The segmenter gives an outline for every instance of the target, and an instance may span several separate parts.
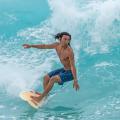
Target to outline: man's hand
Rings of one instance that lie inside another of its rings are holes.
[[[80,89],[78,88],[80,88],[78,83],[76,79],[75,81],[74,79],[73,88],[75,88],[76,91]]]
[[[31,45],[27,44],[23,44],[23,47],[26,48],[31,48]]]

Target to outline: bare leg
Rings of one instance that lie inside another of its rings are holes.
[[[38,102],[41,101],[43,97],[47,96],[48,92],[49,93],[53,86],[55,82],[60,82],[61,81],[59,77],[60,76],[55,75],[57,76],[51,77],[51,80],[50,78],[49,82],[45,88],[43,93],[41,93],[43,94],[38,97],[34,97],[32,98]]]
[[[45,87],[46,88],[48,84],[50,79],[49,75],[45,75],[44,77],[43,86],[45,91]],[[42,94],[38,92],[32,91],[30,91],[34,93],[35,92],[36,95],[37,93],[39,97],[40,95]]]
[[[45,88],[43,93],[42,94],[43,97],[47,95],[52,88],[55,82],[55,79],[53,78],[51,78],[49,82]]]
[[[44,78],[43,84],[44,90],[45,92],[45,88],[46,88],[48,84],[50,79],[49,75],[45,75]],[[38,98],[42,95],[41,94],[40,92],[39,94],[35,92],[37,94],[36,98],[35,96],[31,96],[32,100],[32,103],[33,101],[35,105],[38,103],[37,98]],[[35,91],[30,91],[33,92]]]
[[[45,74],[43,83],[44,91],[47,86],[49,82],[50,78],[47,74],[46,76]]]

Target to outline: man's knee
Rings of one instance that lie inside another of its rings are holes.
[[[51,83],[52,82],[58,82],[56,83],[61,82],[61,80],[59,76],[57,75],[56,75],[50,78]]]
[[[49,81],[50,79],[49,75],[48,74],[44,76],[44,80]]]

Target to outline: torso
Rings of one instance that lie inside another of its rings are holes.
[[[69,57],[69,49],[70,49],[72,48],[68,47],[65,49],[63,49],[59,44],[56,49],[56,51],[58,55],[60,60],[64,67],[64,69],[69,70],[71,69]]]

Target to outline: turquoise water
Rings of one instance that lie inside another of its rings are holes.
[[[67,0],[63,1],[59,0],[35,0],[37,1],[29,0],[24,1],[22,0],[0,0],[0,69],[0,120],[63,120],[120,120],[120,50],[120,0],[114,0]],[[27,49],[23,49],[22,44],[27,43],[34,44],[51,43],[55,41],[52,35],[62,31],[67,31],[71,33],[72,37],[71,45],[74,50],[75,54],[77,73],[80,86],[80,89],[77,93],[72,86],[72,82],[67,83],[62,87],[56,84],[52,90],[47,102],[42,108],[35,110],[19,98],[20,91],[34,89],[39,91],[43,90],[42,84],[44,75],[51,70],[56,69],[62,66],[54,50]]]

